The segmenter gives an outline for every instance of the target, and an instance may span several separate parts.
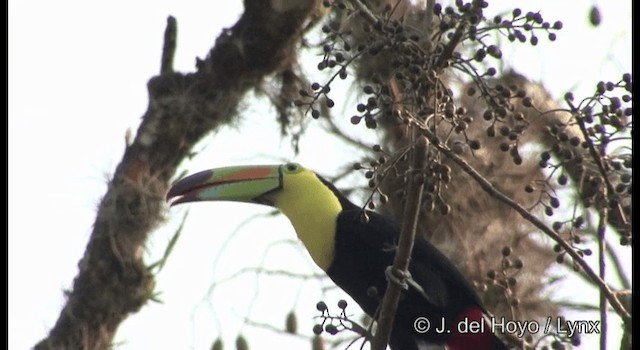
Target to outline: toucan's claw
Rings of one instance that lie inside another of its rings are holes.
[[[392,282],[400,286],[403,290],[407,290],[409,286],[408,280],[412,280],[412,276],[411,276],[410,272],[400,270],[392,266],[388,266],[385,270],[385,274],[388,281]]]

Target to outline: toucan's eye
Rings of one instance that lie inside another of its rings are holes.
[[[299,171],[301,168],[299,164],[293,163],[289,163],[284,166],[287,173],[294,173]]]

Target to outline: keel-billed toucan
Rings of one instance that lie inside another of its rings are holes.
[[[287,216],[314,261],[332,280],[355,300],[368,315],[374,316],[387,285],[388,268],[393,263],[399,232],[398,226],[391,220],[374,212],[367,212],[368,220],[362,220],[363,209],[352,203],[330,183],[313,172],[295,163],[267,166],[242,166],[211,169],[187,177],[177,182],[168,192],[167,199],[172,205],[197,201],[234,201],[264,204],[276,207]],[[435,247],[418,235],[415,241],[409,270],[411,278],[398,306],[389,344],[393,350],[417,350],[433,344],[446,344],[449,349],[507,349],[483,319],[484,310],[473,288],[452,263]],[[375,287],[379,295],[372,293],[370,287]],[[425,333],[426,319],[430,327]],[[484,324],[482,333],[477,327]]]

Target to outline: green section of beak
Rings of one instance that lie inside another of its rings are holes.
[[[174,184],[167,194],[167,200],[172,206],[183,203],[198,201],[235,201],[242,202],[265,203],[260,197],[268,193],[282,188],[282,179],[281,166],[277,165],[270,166],[241,166],[217,168],[204,171],[188,176]]]

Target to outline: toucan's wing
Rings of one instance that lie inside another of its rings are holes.
[[[454,296],[459,296],[461,300],[470,300],[480,305],[479,299],[468,281],[446,256],[419,234],[415,239],[410,266],[410,271],[414,283],[408,283],[430,303],[437,307],[444,307],[447,302],[458,299]],[[355,234],[359,235],[360,241],[375,250],[388,251],[395,255],[400,229],[394,221],[375,212],[367,212],[368,222],[362,229],[356,230]],[[356,220],[362,215],[361,209],[351,210],[348,216]]]
[[[457,300],[466,300],[480,306],[481,304],[479,299],[468,279],[462,275],[460,271],[446,256],[430,243],[421,236],[417,236],[414,242],[411,267],[411,272],[414,280],[428,292],[431,291],[428,295],[438,295],[439,291],[445,293],[442,297],[450,301]],[[435,286],[433,281],[438,281]]]
[[[349,244],[350,247],[357,247],[358,251],[363,250],[369,251],[366,256],[377,256],[376,261],[370,261],[370,266],[376,266],[375,270],[381,279],[387,279],[384,275],[385,269],[393,264],[393,260],[396,253],[399,229],[394,221],[375,212],[366,212],[366,222],[361,222],[363,213],[361,209],[358,208],[342,212],[339,227],[350,227],[349,234],[354,241]],[[447,272],[442,273],[438,272],[439,264],[430,262],[434,257],[421,252],[419,258],[422,262],[412,257],[410,271],[413,277],[409,282],[409,286],[423,296],[424,299],[434,307],[439,308],[445,306],[447,294],[447,286],[443,277]],[[352,250],[350,254],[359,254]]]

